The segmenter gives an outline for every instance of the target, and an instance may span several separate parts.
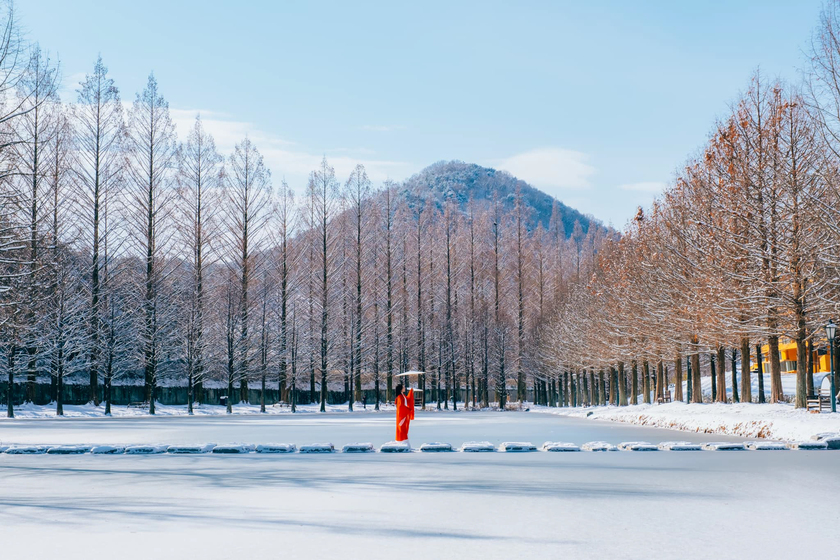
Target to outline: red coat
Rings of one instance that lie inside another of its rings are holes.
[[[408,439],[408,434],[410,421],[414,419],[415,410],[414,405],[414,390],[410,388],[407,395],[398,395],[395,400],[397,409],[396,420],[396,441],[404,441]]]

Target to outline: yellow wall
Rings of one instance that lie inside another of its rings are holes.
[[[797,349],[796,342],[787,341],[779,343],[781,367],[782,373],[796,373]],[[828,373],[830,370],[830,358],[827,351],[824,355],[819,355],[818,351],[815,347],[813,354],[815,373]],[[769,362],[769,345],[764,345],[761,349],[762,353],[763,369],[764,373],[769,372],[770,365]],[[753,364],[755,360],[755,356],[751,356]],[[756,371],[756,366],[753,366],[751,370]]]

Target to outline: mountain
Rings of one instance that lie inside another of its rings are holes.
[[[431,165],[406,180],[402,187],[402,196],[406,198],[410,206],[422,205],[430,198],[440,207],[446,200],[454,199],[463,210],[470,199],[489,204],[497,194],[506,211],[514,209],[515,189],[520,186],[524,204],[531,209],[530,229],[540,223],[547,229],[556,203],[564,226],[567,237],[571,235],[575,222],[579,221],[584,234],[592,226],[606,229],[601,222],[574,209],[567,206],[553,197],[512,176],[506,172],[459,161],[441,161]]]

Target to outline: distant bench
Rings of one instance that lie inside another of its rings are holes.
[[[149,406],[149,402],[131,402],[126,406],[129,408],[148,408]]]

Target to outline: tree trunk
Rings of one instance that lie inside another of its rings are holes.
[[[700,354],[696,352],[691,356],[692,368],[692,402],[697,403],[703,403],[700,363]],[[694,344],[698,343],[695,336]]]
[[[718,373],[717,377],[718,395],[717,402],[727,403],[726,378],[725,373],[726,365],[725,350],[722,345],[717,348],[717,355]]]
[[[737,377],[737,349],[732,347],[731,354],[731,375],[732,397],[732,402],[736,403],[740,402]]]
[[[683,394],[683,366],[681,353],[678,351],[674,361],[675,367],[675,371],[674,382],[675,384],[674,401],[681,401],[684,399]]]
[[[762,404],[766,402],[765,389],[763,370],[763,360],[761,348],[761,343],[756,344],[757,368],[758,384],[758,403]]]
[[[740,342],[741,346],[740,354],[741,360],[741,395],[743,402],[750,403],[752,402],[751,384],[751,371],[749,339],[746,337],[742,337]]]
[[[771,402],[775,403],[784,401],[784,395],[781,383],[781,371],[779,345],[779,337],[776,335],[768,337],[768,350],[771,374]]]

